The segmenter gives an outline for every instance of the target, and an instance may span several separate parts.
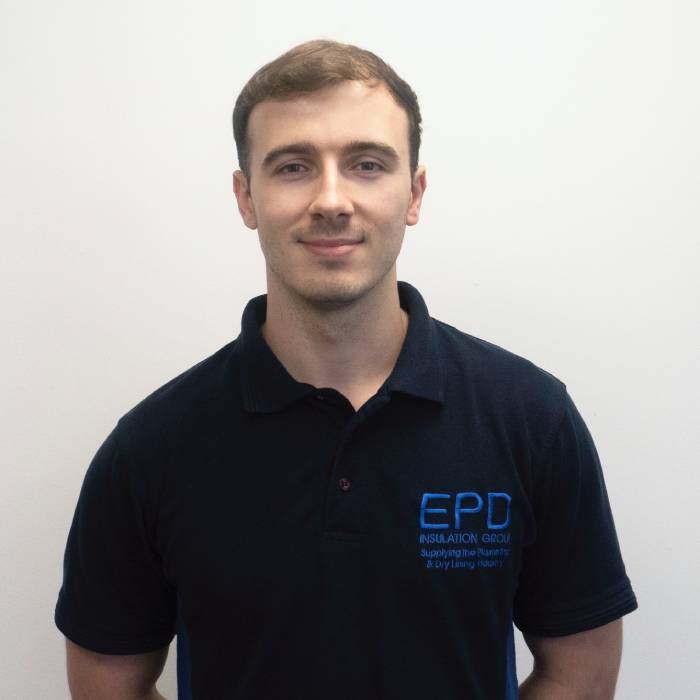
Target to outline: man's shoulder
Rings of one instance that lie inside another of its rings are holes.
[[[435,319],[448,381],[456,381],[468,385],[481,399],[507,407],[529,411],[557,412],[563,407],[566,384],[558,377],[530,359],[495,343],[468,333],[440,320]]]
[[[118,427],[124,441],[131,442],[147,439],[170,437],[179,432],[190,432],[207,421],[208,417],[220,414],[224,406],[228,407],[237,404],[238,397],[237,392],[235,360],[237,340],[233,340],[205,358],[170,379],[147,395],[120,417]]]

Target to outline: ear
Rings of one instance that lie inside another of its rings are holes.
[[[411,186],[411,196],[408,210],[406,216],[406,225],[412,225],[418,224],[420,209],[424,192],[427,186],[426,167],[421,165],[417,167],[416,172],[412,179]]]
[[[257,229],[257,221],[255,213],[254,206],[247,179],[244,173],[240,170],[236,170],[233,174],[233,190],[236,197],[239,211],[246,226],[252,229]]]

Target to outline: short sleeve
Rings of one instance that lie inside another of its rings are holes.
[[[69,532],[64,557],[62,586],[59,592],[54,616],[55,624],[66,637],[80,646],[105,654],[131,654],[148,652],[169,645],[175,633],[175,592],[164,576],[160,560],[153,545],[153,506],[147,502],[141,476],[136,468],[126,460],[117,440],[118,425],[98,449],[86,472]]]
[[[543,458],[535,467],[533,506],[537,534],[533,543],[523,549],[523,559],[513,610],[513,622],[523,632],[541,636],[555,636],[571,634],[604,625],[636,609],[637,602],[624,566],[598,453],[588,429],[567,391],[563,391],[563,408]]]

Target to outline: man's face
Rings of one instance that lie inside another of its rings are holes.
[[[287,101],[265,101],[254,106],[247,128],[250,146],[250,191],[241,170],[234,173],[234,190],[243,220],[250,229],[257,229],[266,264],[268,285],[300,297],[310,303],[328,307],[357,299],[395,271],[395,262],[402,244],[405,226],[417,223],[422,196],[426,183],[425,170],[421,165],[412,179],[410,174],[408,117],[383,85],[373,89],[358,81],[348,81]],[[343,239],[355,242],[348,247],[313,247],[309,241],[331,242]]]

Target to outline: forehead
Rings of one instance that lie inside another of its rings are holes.
[[[393,146],[403,160],[408,161],[408,116],[383,84],[373,87],[357,81],[347,81],[327,87],[312,93],[287,100],[267,100],[257,104],[251,112],[248,125],[251,160],[253,167],[259,166],[267,152],[286,143],[306,141],[313,143],[320,149],[340,149],[349,141],[380,141]]]

